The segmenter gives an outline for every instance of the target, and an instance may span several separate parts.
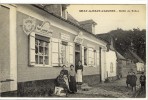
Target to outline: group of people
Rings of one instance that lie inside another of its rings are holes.
[[[77,88],[79,88],[82,84],[83,81],[82,80],[83,67],[81,63],[81,61],[79,61],[78,66],[77,64],[74,68],[74,65],[70,65],[70,68],[69,72],[66,68],[66,65],[64,65],[62,66],[62,70],[60,71],[60,75],[56,78],[55,83],[55,85],[61,87],[65,90],[66,94],[69,92],[70,93],[75,93],[77,92]]]
[[[126,81],[127,87],[129,87],[129,84],[132,88],[132,91],[136,91],[136,87],[137,75],[136,77],[135,72],[128,72],[127,78]],[[141,89],[145,89],[146,79],[146,75],[145,77],[144,72],[142,72],[142,74],[139,79],[141,85]]]

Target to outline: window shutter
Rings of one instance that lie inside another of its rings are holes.
[[[82,46],[82,65],[84,65],[84,46]]]
[[[74,54],[74,44],[73,43],[69,43],[69,64],[74,64],[73,61],[74,63],[74,58],[73,60]]]
[[[29,53],[30,51],[29,58],[30,58],[29,65],[34,66],[35,64],[35,32],[31,32],[33,33],[30,33],[29,42]]]
[[[92,61],[92,48],[88,48],[88,66],[93,66],[91,65]]]
[[[55,38],[52,38],[52,66],[59,66],[59,53],[58,55],[59,51],[59,40]]]
[[[94,66],[97,67],[97,50],[94,54],[94,58],[95,56],[94,61]]]
[[[96,64],[98,67],[99,65],[99,50],[97,50],[96,53],[97,53]]]
[[[62,66],[62,50],[61,52],[62,48],[62,43],[60,39],[59,41],[59,66]]]
[[[69,67],[69,42],[68,45],[66,47],[66,67]]]

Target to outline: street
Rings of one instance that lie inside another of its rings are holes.
[[[122,78],[122,79],[107,83],[101,83],[96,85],[90,86],[91,88],[87,91],[81,90],[77,90],[79,91],[75,94],[69,94],[68,97],[73,98],[145,98],[146,96],[146,92],[141,90],[140,91],[139,75],[137,75],[137,87],[136,85],[137,91],[135,92],[134,93],[131,89],[131,87],[128,87],[127,89],[126,84],[126,78]]]

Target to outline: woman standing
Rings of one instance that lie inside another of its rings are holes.
[[[82,85],[82,81],[83,83],[82,78],[83,68],[83,64],[82,66],[81,61],[79,61],[78,64],[75,69],[76,73],[76,81],[78,85]]]
[[[76,84],[75,75],[74,65],[70,65],[69,76],[69,87],[71,92],[73,93],[77,92]]]

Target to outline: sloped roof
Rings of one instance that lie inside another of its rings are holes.
[[[97,38],[102,39],[107,42],[110,46],[109,50],[110,49],[111,50],[115,50],[114,46],[114,42],[113,39],[110,34],[97,34]]]
[[[127,59],[129,59],[133,61],[134,63],[141,62],[143,63],[144,61],[135,53],[129,49],[127,49],[124,54],[123,56]]]
[[[67,20],[77,25],[80,25],[78,21],[68,13],[67,14]]]
[[[123,60],[127,60],[118,52],[116,52],[117,58],[118,59]]]
[[[109,35],[104,33],[105,34],[97,34],[97,38],[99,38],[104,40],[108,43],[110,44],[110,36]]]
[[[69,14],[67,15],[69,16],[68,20],[65,19],[61,17],[56,15],[57,14],[51,13],[45,9],[44,10],[44,5],[32,4],[32,6],[37,7],[37,8],[42,10],[55,17],[68,23],[80,29],[81,30],[82,30],[90,34],[97,39],[103,41],[101,42],[108,43],[102,39],[98,39],[95,34],[92,33],[88,31],[79,25],[79,23],[76,23],[79,22],[75,19]],[[76,22],[74,22],[75,20]]]
[[[144,63],[144,62],[137,54],[130,50],[128,51],[136,58],[138,62]]]

